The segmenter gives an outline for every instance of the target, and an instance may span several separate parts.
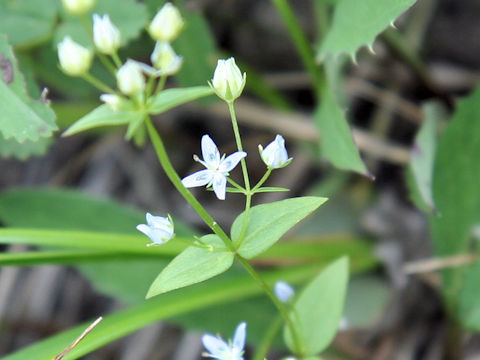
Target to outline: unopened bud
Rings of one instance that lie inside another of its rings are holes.
[[[135,61],[131,60],[127,60],[127,62],[118,70],[116,75],[118,88],[119,88],[121,92],[127,95],[134,95],[143,92],[145,88],[145,80],[141,68]]]
[[[240,96],[246,84],[246,73],[242,74],[233,57],[225,60],[219,59],[212,79],[210,85],[219,97],[228,102],[231,102]]]
[[[76,15],[81,15],[87,12],[95,5],[96,1],[97,0],[62,0],[63,7],[70,13]]]
[[[104,94],[100,95],[100,100],[104,102],[108,107],[114,111],[118,111],[121,108],[123,101],[122,97],[119,96],[114,94]]]
[[[102,53],[109,55],[115,54],[120,45],[120,32],[116,26],[112,23],[108,15],[101,17],[97,14],[93,14],[93,32],[94,42],[97,49]]]
[[[172,47],[169,43],[165,42],[157,42],[153,52],[151,56],[151,61],[154,67],[160,71],[164,75],[172,75],[178,72],[181,66],[183,61],[182,57],[177,55]]]
[[[292,160],[292,158],[288,158],[288,154],[285,145],[285,140],[281,135],[277,135],[274,141],[267,145],[265,149],[259,144],[259,149],[260,155],[265,164],[271,169],[275,169],[282,168],[288,165]]]
[[[157,41],[171,42],[176,39],[185,24],[178,9],[173,5],[171,3],[167,2],[158,12],[153,19],[148,28],[148,31],[152,38]]]
[[[69,75],[74,76],[79,76],[85,73],[90,69],[92,62],[93,55],[91,51],[72,40],[69,36],[66,36],[57,46],[60,65],[63,71]]]

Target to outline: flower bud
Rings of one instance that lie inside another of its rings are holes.
[[[242,75],[240,70],[236,64],[234,58],[232,57],[225,60],[220,59],[217,64],[212,81],[211,81],[210,85],[219,97],[228,102],[231,102],[240,96],[246,84],[246,73]]]
[[[172,75],[178,72],[181,66],[183,61],[182,57],[177,55],[174,50],[168,42],[157,42],[154,49],[153,53],[151,55],[151,62],[155,68],[161,71],[162,75]]]
[[[100,100],[104,102],[108,107],[114,111],[118,111],[121,108],[123,101],[122,97],[119,96],[114,94],[104,94],[100,95]]]
[[[62,0],[63,7],[70,13],[76,15],[81,15],[87,12],[95,5],[96,1],[97,0]]]
[[[111,55],[116,52],[120,45],[120,32],[116,26],[112,23],[108,15],[101,17],[97,14],[93,14],[93,34],[94,42],[96,47],[100,52],[104,54]]]
[[[87,72],[90,68],[92,63],[93,55],[91,51],[72,40],[69,36],[66,36],[57,46],[60,65],[63,71],[67,74],[73,76],[79,76]]]
[[[121,92],[127,95],[134,95],[143,92],[145,88],[145,80],[142,71],[141,67],[134,61],[129,59],[117,72],[116,76],[117,80],[117,85]]]
[[[168,217],[154,216],[147,212],[146,217],[147,224],[139,224],[136,228],[143,233],[149,237],[152,241],[152,245],[159,245],[163,244],[167,242],[174,237],[174,226],[172,220],[169,215]]]
[[[153,19],[148,28],[148,31],[152,38],[157,41],[172,42],[179,34],[184,25],[184,22],[179,11],[175,6],[168,2],[158,11],[158,12]]]
[[[286,303],[290,301],[293,297],[295,293],[294,289],[287,283],[283,281],[277,281],[274,286],[274,292],[276,297],[282,302]]]
[[[285,145],[285,140],[281,135],[277,135],[274,141],[267,145],[265,149],[260,145],[258,146],[261,158],[264,162],[269,168],[274,169],[282,168],[288,165],[292,160],[292,158],[288,158],[288,154]]]

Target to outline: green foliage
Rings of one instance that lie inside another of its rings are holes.
[[[322,152],[332,164],[341,169],[348,170],[352,170],[368,176],[368,172],[360,156],[358,150],[355,145],[344,112],[339,105],[330,87],[324,87],[322,100],[320,106],[317,110],[314,115],[315,122],[321,134],[321,146]]]
[[[459,305],[458,314],[462,324],[467,329],[471,331],[480,331],[480,288],[478,283],[480,276],[480,263],[478,261],[466,269],[463,286],[459,295]]]
[[[152,99],[151,103],[149,106],[149,112],[152,114],[158,114],[188,102],[214,94],[214,91],[208,86],[197,86],[197,87],[169,89],[162,91]]]
[[[325,202],[328,199],[319,197],[298,197],[284,200],[267,204],[258,205],[251,208],[244,238],[238,251],[240,255],[248,259],[251,259],[265,251],[279,240],[281,236]],[[242,231],[244,212],[235,219],[231,229],[231,237],[234,243],[239,241]]]
[[[337,56],[343,52],[354,58],[357,51],[361,46],[372,46],[376,36],[380,33],[399,16],[415,3],[415,0],[364,0],[360,1],[356,0],[339,0],[335,6],[332,24],[319,48],[317,55],[318,59],[323,60],[330,55]]]
[[[211,248],[202,248],[191,246],[186,249],[169,263],[158,276],[154,281],[149,289],[146,297],[149,298],[177,289],[198,283],[206,280],[222,273],[229,269],[232,265],[234,260],[234,255],[231,251],[218,249],[225,249],[225,246],[220,238],[215,235],[206,235],[201,238],[201,241],[213,247]]]
[[[438,256],[448,256],[468,252],[472,245],[472,232],[474,225],[480,221],[480,188],[477,183],[480,176],[480,163],[477,157],[480,152],[480,123],[478,119],[478,105],[480,101],[480,88],[477,88],[472,94],[458,103],[458,107],[441,137],[438,144],[434,170],[433,185],[434,199],[439,215],[430,215],[430,221],[435,252]],[[444,281],[443,286],[448,307],[451,312],[456,312],[459,293],[462,289],[463,275],[467,269],[463,268],[444,271]],[[480,286],[475,286],[476,296],[480,297]],[[469,292],[474,291],[471,286]]]
[[[49,137],[57,128],[55,124],[55,115],[48,104],[38,100],[33,100],[27,92],[24,79],[18,68],[17,61],[14,56],[13,52],[7,41],[5,36],[0,36],[0,107],[2,111],[0,115],[0,132],[5,140],[12,138],[21,143],[27,140],[37,141],[40,137]]]
[[[14,157],[21,160],[24,160],[31,156],[35,156],[44,155],[52,142],[52,138],[39,138],[37,141],[27,140],[21,143],[12,138],[6,140],[0,134],[0,155],[3,157]]]
[[[40,7],[37,0],[10,0],[0,2],[0,33],[6,34],[11,44],[17,47],[28,47],[36,45],[48,39],[52,33],[56,19],[57,9],[57,0],[42,0]]]
[[[296,349],[293,342],[291,333],[289,327],[285,326],[284,336],[286,343],[290,350],[296,354],[311,356],[318,354],[326,348],[333,339],[338,329],[342,315],[348,279],[348,262],[347,258],[341,258],[330,265],[308,284],[295,301],[290,315],[294,323],[302,341],[303,349]]]

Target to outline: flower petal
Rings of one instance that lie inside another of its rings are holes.
[[[242,159],[247,156],[247,152],[240,151],[238,152],[233,153],[227,157],[221,162],[219,167],[219,171],[223,172],[223,173],[231,171],[241,160]]]
[[[215,173],[211,170],[205,169],[207,170],[201,170],[190,175],[182,179],[182,184],[186,187],[188,188],[202,186],[206,185],[212,181],[214,174]]]
[[[244,321],[237,326],[234,336],[233,341],[233,347],[237,349],[238,349],[240,353],[243,349],[245,345],[246,331],[246,324]]]
[[[226,176],[221,173],[217,172],[214,176],[213,181],[213,189],[218,199],[223,200],[225,200],[226,186],[227,180]]]
[[[202,342],[204,346],[209,352],[213,357],[221,359],[223,354],[230,350],[229,346],[221,339],[217,337],[207,334],[202,336]]]
[[[203,135],[201,142],[202,153],[203,159],[209,167],[211,167],[216,170],[218,169],[220,162],[220,154],[218,149],[216,145],[212,139],[207,135]]]

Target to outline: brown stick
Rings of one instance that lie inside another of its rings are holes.
[[[461,254],[448,257],[435,258],[408,263],[403,267],[403,271],[407,274],[414,274],[421,273],[430,272],[446,268],[457,267],[465,265],[470,264],[480,259],[480,255],[474,254]]]

